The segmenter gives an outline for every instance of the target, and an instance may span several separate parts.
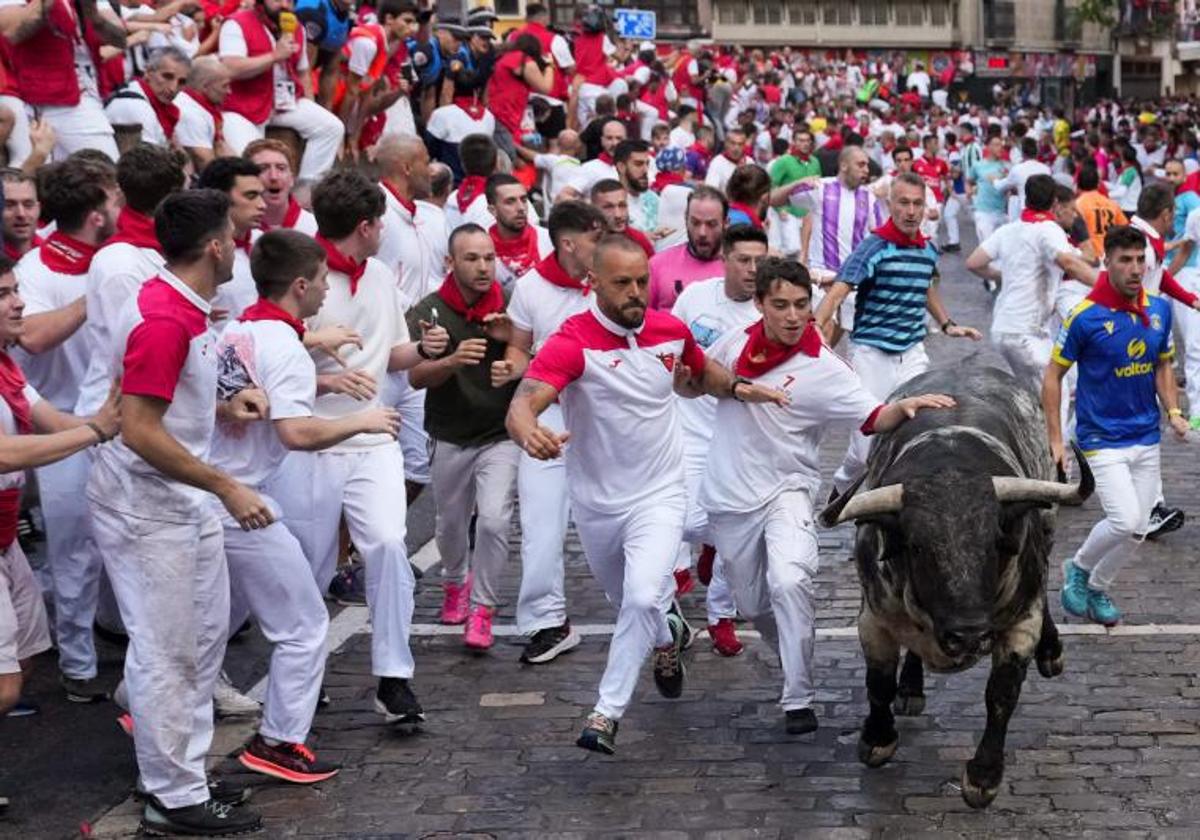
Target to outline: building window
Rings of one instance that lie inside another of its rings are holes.
[[[895,0],[895,26],[924,26],[924,0]]]
[[[888,0],[863,0],[859,5],[859,24],[884,26],[888,25]]]
[[[941,0],[931,0],[929,7],[930,18],[929,22],[932,27],[943,27],[947,26],[948,10],[946,3]]]
[[[851,26],[853,23],[853,4],[844,2],[825,2],[823,21],[826,26]]]
[[[748,10],[746,0],[721,0],[717,7],[717,18],[719,23],[727,25],[742,25],[748,22]]]
[[[811,26],[817,24],[817,9],[814,0],[791,0],[787,4],[789,22],[793,25],[804,25]]]
[[[521,0],[496,0],[494,8],[497,15],[503,17],[515,17],[523,15],[523,11],[521,8]]]
[[[756,0],[753,5],[753,22],[756,24],[779,25],[783,23],[783,8],[777,1],[773,2],[760,0]]]

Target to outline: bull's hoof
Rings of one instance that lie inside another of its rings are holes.
[[[1045,678],[1051,678],[1056,677],[1062,674],[1064,669],[1065,657],[1061,649],[1056,656],[1037,657],[1037,667],[1040,674]]]
[[[907,717],[917,716],[923,713],[925,706],[925,699],[924,695],[897,695],[893,703],[893,709],[896,715]]]
[[[975,809],[985,809],[995,800],[999,790],[999,785],[988,787],[973,784],[970,778],[969,767],[963,771],[962,782],[962,796],[967,805]]]
[[[860,738],[858,746],[858,755],[860,762],[871,768],[879,768],[891,760],[897,750],[899,742],[899,735],[888,744],[884,745],[872,745]]]

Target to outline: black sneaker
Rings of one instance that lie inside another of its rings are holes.
[[[615,754],[615,740],[619,722],[611,719],[593,710],[588,716],[584,727],[576,742],[577,746],[592,751],[610,755]]]
[[[803,708],[785,711],[785,723],[787,733],[796,735],[812,733],[818,729],[818,721],[815,714],[811,708]]]
[[[415,726],[425,720],[423,709],[409,686],[408,679],[385,677],[380,679],[375,700],[375,709],[384,715],[387,723],[405,726]]]
[[[685,677],[685,667],[681,656],[683,629],[686,625],[681,616],[675,613],[668,613],[667,620],[671,630],[672,642],[665,647],[655,649],[653,653],[653,664],[655,684],[662,696],[673,699],[681,696]]]
[[[677,617],[682,625],[682,637],[680,647],[681,650],[685,650],[690,649],[695,639],[695,631],[686,620],[683,615],[681,608],[677,599],[673,599],[671,605],[668,610],[668,615],[673,615]]]
[[[210,779],[207,783],[210,796],[213,800],[223,805],[232,806],[241,806],[252,798],[253,788],[236,786],[222,779]],[[140,777],[136,783],[133,796],[136,801],[146,803],[151,797],[141,787]]]
[[[1146,535],[1147,539],[1155,539],[1166,534],[1179,529],[1184,524],[1185,518],[1184,513],[1181,509],[1168,507],[1160,501],[1152,510]]]
[[[537,631],[526,645],[519,661],[529,664],[543,664],[551,661],[561,654],[566,652],[578,646],[581,642],[581,637],[571,626],[569,621],[557,627],[547,628]]]
[[[239,757],[239,762],[250,770],[295,784],[311,784],[329,779],[337,774],[340,769],[338,765],[318,760],[314,752],[302,743],[281,743],[277,745],[268,744],[261,735],[256,735]]]
[[[102,702],[110,699],[109,693],[101,687],[96,678],[86,679],[78,679],[69,677],[65,675],[60,675],[60,684],[65,691],[68,701],[75,703],[88,704]]]
[[[367,604],[366,593],[365,568],[361,563],[352,562],[340,569],[331,582],[328,591],[329,596],[338,604],[344,606],[358,606]]]
[[[153,796],[145,802],[141,827],[146,834],[153,835],[218,836],[251,833],[262,829],[262,817],[253,811],[224,804],[212,799],[200,804],[171,809],[165,807]]]

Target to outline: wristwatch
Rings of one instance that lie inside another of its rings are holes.
[[[949,327],[953,326],[957,326],[956,322],[952,318],[947,318],[944,322],[939,325],[940,330],[944,333]]]
[[[419,357],[426,360],[433,360],[434,358],[432,355],[428,354],[424,347],[422,342],[419,339],[416,343],[416,351]]]
[[[733,399],[739,402],[746,402],[737,396],[736,389],[738,386],[743,384],[748,385],[752,384],[751,380],[741,376],[736,376],[733,381],[730,394]]]

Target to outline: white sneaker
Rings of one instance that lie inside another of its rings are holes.
[[[226,673],[222,670],[215,685],[213,697],[216,715],[221,718],[225,717],[246,716],[257,714],[261,707],[260,703],[241,693],[234,687]]]

